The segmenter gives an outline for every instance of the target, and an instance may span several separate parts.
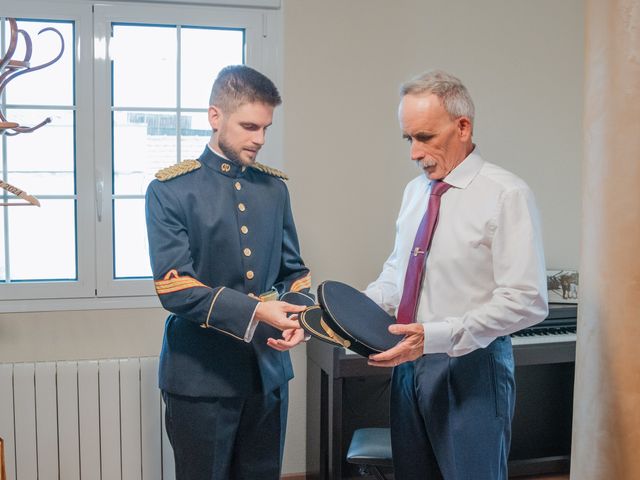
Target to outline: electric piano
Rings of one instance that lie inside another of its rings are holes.
[[[514,358],[516,366],[536,364],[550,364],[570,362],[574,362],[577,325],[577,305],[565,304],[550,304],[548,317],[542,322],[529,328],[522,330],[511,335],[514,353]]]
[[[516,401],[509,466],[510,477],[551,473],[565,473],[569,470],[575,353],[577,306],[568,304],[550,304],[549,316],[541,323],[512,335],[517,386]],[[308,478],[325,480],[359,478],[354,466],[346,463],[345,457],[352,434],[359,427],[388,427],[390,369],[369,367],[366,359],[345,350],[313,339],[307,343],[307,468]]]

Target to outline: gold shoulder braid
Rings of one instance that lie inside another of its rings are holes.
[[[172,179],[190,172],[200,168],[202,164],[197,160],[186,160],[162,169],[158,171],[155,175],[156,178],[161,181],[166,181]]]
[[[249,166],[252,168],[272,176],[280,178],[284,180],[288,180],[289,178],[284,172],[257,162]]]

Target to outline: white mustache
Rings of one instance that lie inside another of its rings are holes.
[[[428,168],[433,167],[437,165],[437,162],[433,160],[420,160],[416,162],[420,168]]]

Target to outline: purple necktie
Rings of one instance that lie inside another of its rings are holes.
[[[437,180],[432,183],[428,206],[418,229],[410,256],[405,276],[403,293],[397,314],[397,323],[405,324],[414,323],[416,315],[421,284],[426,261],[434,231],[437,225],[441,196],[452,186],[441,181]]]

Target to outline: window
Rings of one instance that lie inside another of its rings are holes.
[[[33,41],[32,66],[52,58],[60,46],[59,36],[46,28],[52,27],[61,33],[65,46],[62,58],[51,67],[21,76],[8,84],[0,101],[0,106],[7,119],[30,127],[48,116],[52,122],[31,133],[1,137],[0,178],[40,199],[41,207],[0,207],[0,311],[11,311],[146,306],[157,305],[150,272],[144,210],[144,194],[156,171],[180,160],[199,157],[211,134],[206,116],[212,79],[224,65],[246,63],[258,68],[280,84],[278,10],[136,4],[89,5],[82,0],[53,6],[25,0],[2,14],[18,18],[18,27],[28,32]],[[276,124],[267,148],[275,159],[281,147],[281,126]],[[8,22],[2,19],[2,51],[6,51],[9,34]],[[24,42],[19,42],[21,49],[13,58],[24,56]],[[2,190],[4,201],[16,198]]]
[[[123,279],[150,276],[146,231],[144,227],[144,193],[155,172],[183,158],[197,158],[210,137],[206,108],[212,76],[226,65],[244,63],[244,29],[223,29],[214,27],[154,26],[135,24],[113,24],[110,49],[112,88],[112,160],[113,182],[112,188],[114,247],[114,279]],[[216,45],[217,54],[206,56],[199,48],[203,45]]]
[[[20,27],[36,44],[30,62],[32,67],[49,62],[57,56],[64,45],[68,48],[57,63],[45,70],[35,71],[11,82],[5,92],[3,102],[5,117],[24,126],[35,126],[48,117],[52,124],[28,134],[2,138],[2,164],[3,180],[28,192],[41,200],[42,206],[40,210],[32,208],[5,208],[3,219],[3,233],[4,261],[0,268],[0,277],[5,282],[77,280],[77,260],[75,226],[76,222],[75,161],[74,131],[75,111],[73,88],[73,63],[74,35],[72,22],[60,22],[21,20]],[[19,42],[14,59],[25,59],[25,43]],[[37,224],[38,230],[48,232],[45,243],[33,226]],[[4,45],[8,43],[10,30],[5,23]],[[36,145],[46,145],[48,154],[43,156]],[[46,28],[54,27],[61,37]],[[5,190],[4,202],[10,198]]]

